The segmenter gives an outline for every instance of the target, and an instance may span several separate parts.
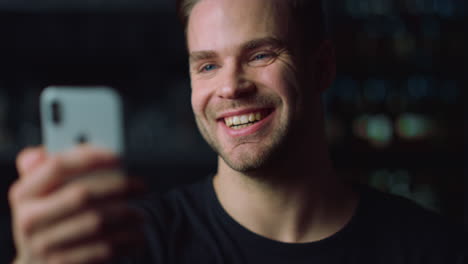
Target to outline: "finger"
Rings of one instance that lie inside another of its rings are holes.
[[[49,158],[41,165],[36,169],[30,173],[26,180],[22,181],[16,189],[16,198],[20,200],[35,198],[40,197],[49,193],[59,186],[63,185],[74,176],[82,174],[100,168],[110,168],[118,166],[119,162],[118,158],[110,153],[87,147],[78,147],[69,152]]]
[[[135,194],[141,194],[144,192],[143,185],[138,179],[125,177],[121,174],[104,174],[92,177],[90,176],[75,181],[46,197],[29,203],[29,206],[23,206],[21,218],[27,222],[23,229],[24,233],[29,236],[37,230],[43,229],[54,224],[59,221],[90,207],[95,207],[109,201],[116,202],[120,200],[125,200]]]
[[[52,253],[48,263],[65,263],[69,264],[96,263],[102,263],[116,257],[121,256],[133,251],[138,251],[143,243],[144,239],[143,232],[137,232],[125,231],[123,232],[119,232],[103,238],[88,242],[72,248],[59,250]]]
[[[47,263],[54,264],[61,264],[65,263],[70,264],[78,264],[101,263],[111,259],[113,254],[112,248],[109,244],[104,241],[100,241],[89,244],[85,244],[78,248],[68,249],[70,250],[64,250],[53,255],[48,259]]]
[[[42,161],[46,159],[46,153],[43,147],[39,146],[40,147],[30,147],[23,150],[19,153],[16,160],[16,164],[20,177],[26,175],[32,170],[38,166]]]
[[[79,215],[73,216],[47,229],[41,231],[32,238],[32,247],[35,253],[40,256],[45,256],[54,251],[61,251],[94,240],[104,237],[110,237],[106,240],[118,240],[113,238],[114,233],[121,233],[126,230],[136,233],[136,227],[141,225],[143,221],[142,215],[135,209],[130,207],[124,203],[116,203],[105,207],[89,209]],[[128,237],[124,242],[127,240],[134,240],[133,237]]]

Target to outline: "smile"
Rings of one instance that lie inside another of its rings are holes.
[[[226,125],[226,126],[232,129],[237,130],[251,126],[256,123],[262,120],[267,116],[268,116],[269,112],[263,111],[256,111],[258,112],[254,112],[235,116],[224,117],[224,121]]]

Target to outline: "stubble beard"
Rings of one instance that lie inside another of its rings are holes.
[[[252,175],[256,175],[259,173],[254,173],[262,170],[271,169],[276,166],[280,165],[280,162],[287,158],[287,151],[286,151],[290,137],[291,125],[287,123],[281,125],[273,131],[273,133],[266,138],[259,142],[245,144],[257,144],[260,148],[254,151],[250,151],[247,149],[235,154],[236,157],[232,154],[227,153],[219,142],[208,131],[208,130],[197,117],[195,117],[197,125],[201,134],[210,147],[216,152],[231,169],[244,174]],[[239,146],[244,142],[238,142]]]

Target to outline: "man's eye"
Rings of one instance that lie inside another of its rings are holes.
[[[270,64],[274,61],[277,56],[273,53],[258,53],[251,57],[251,58],[249,61],[249,65],[254,66],[266,66]]]
[[[263,54],[259,54],[254,57],[254,60],[260,60],[268,58],[271,58],[272,56],[271,54],[261,53]]]
[[[213,64],[206,64],[208,65],[204,65],[200,70],[200,72],[208,72],[213,70],[217,68],[217,66]]]

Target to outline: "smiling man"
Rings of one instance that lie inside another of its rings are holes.
[[[302,45],[297,25],[303,7],[321,14],[320,2],[267,1],[206,1],[182,3],[183,11],[187,15],[187,44],[190,57],[190,71],[192,83],[192,104],[198,126],[205,139],[219,155],[218,170],[213,182],[216,193],[222,205],[234,220],[253,232],[268,238],[285,242],[309,242],[325,238],[337,232],[348,222],[356,207],[357,195],[347,186],[338,181],[331,169],[325,140],[322,107],[320,99],[321,92],[329,86],[334,72],[331,47],[327,41],[320,41],[321,35],[309,29],[309,45]]]
[[[320,1],[302,0],[179,0],[178,5],[181,19],[185,27],[192,85],[192,104],[197,124],[203,136],[218,155],[218,168],[214,176],[196,184],[175,189],[162,196],[156,195],[144,200],[136,208],[123,203],[135,187],[128,178],[111,175],[80,178],[67,185],[62,184],[70,175],[117,166],[117,161],[111,155],[84,146],[58,157],[50,158],[40,149],[27,149],[17,158],[21,179],[11,188],[10,199],[14,214],[15,238],[18,255],[15,263],[94,263],[109,260],[131,248],[140,247],[141,238],[138,224],[142,214],[146,215],[145,244],[144,255],[123,261],[129,263],[295,263],[464,264],[468,262],[464,238],[437,216],[418,207],[407,200],[343,182],[333,172],[325,138],[321,95],[334,79],[334,50],[324,36],[325,25]]]

